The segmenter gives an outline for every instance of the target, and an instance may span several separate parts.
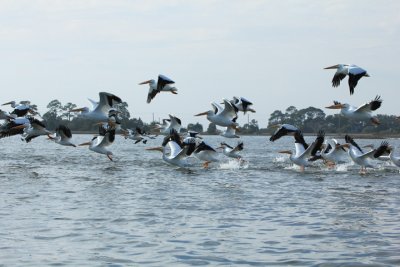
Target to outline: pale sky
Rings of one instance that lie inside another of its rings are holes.
[[[384,103],[378,113],[400,115],[398,87],[400,83],[400,1],[370,1],[366,0],[340,1],[311,1],[203,0],[199,1],[63,0],[0,0],[0,102],[30,100],[39,106],[39,111],[45,112],[47,103],[56,98],[63,103],[71,102],[81,106],[89,105],[87,98],[97,99],[100,91],[114,93],[128,103],[132,117],[140,117],[149,123],[154,111],[156,118],[164,118],[170,113],[182,118],[184,127],[190,122],[198,121],[206,126],[206,121],[192,115],[211,109],[210,102],[241,95],[253,102],[257,113],[249,116],[259,121],[260,127],[266,127],[269,116],[275,109],[284,110],[292,104],[299,109],[311,106],[323,109],[326,114],[334,114],[323,107],[331,104],[333,100],[358,105],[371,100],[377,95],[381,95]],[[335,71],[322,68],[339,63],[350,63],[359,65],[367,70],[371,77],[360,79],[354,95],[350,96],[346,79],[339,88],[331,88],[331,80]],[[163,74],[175,80],[179,95],[160,93],[150,105],[146,103],[148,87],[137,83],[159,76]],[[248,119],[242,115],[239,121],[242,125]]]

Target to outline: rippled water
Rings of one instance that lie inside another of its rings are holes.
[[[177,169],[164,163],[159,152],[144,151],[145,147],[160,145],[161,139],[149,141],[147,146],[118,138],[111,148],[115,155],[112,163],[104,155],[96,154],[83,147],[76,148],[62,147],[41,137],[27,144],[15,137],[0,140],[2,152],[0,175],[0,266],[42,266],[46,265],[69,266],[186,266],[190,265],[261,266],[400,266],[400,178],[398,169],[385,163],[365,175],[359,175],[357,166],[343,165],[334,170],[329,170],[318,164],[302,173],[292,167],[287,157],[275,153],[282,149],[293,149],[292,137],[270,143],[266,137],[243,137],[245,149],[242,153],[247,162],[241,165],[226,159],[206,170],[198,164],[190,172]],[[90,135],[76,135],[76,143],[89,141]],[[223,137],[205,137],[210,143],[216,145]],[[381,140],[359,140],[361,144],[379,144]],[[391,144],[400,145],[399,140],[390,140]]]

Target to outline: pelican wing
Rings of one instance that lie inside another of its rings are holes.
[[[244,145],[243,142],[239,142],[237,146],[230,152],[235,153],[237,153],[235,152],[242,151],[244,149]]]
[[[174,81],[169,78],[165,76],[160,74],[158,77],[157,86],[157,91],[159,92],[163,89],[165,85],[170,84],[176,83]]]
[[[223,110],[223,109],[220,105],[215,102],[212,102],[211,104],[213,108],[214,112],[215,115],[220,114]]]
[[[117,96],[110,93],[102,92],[100,92],[99,95],[100,99],[99,103],[95,109],[94,111],[97,112],[102,112],[106,114],[108,114],[109,109],[113,107],[116,104],[122,103],[122,100]]]
[[[60,136],[62,140],[65,139],[67,139],[72,138],[72,134],[70,129],[67,126],[63,125],[59,125],[55,130],[58,136]]]
[[[381,101],[380,96],[376,96],[374,100],[373,100],[368,103],[366,103],[357,108],[355,112],[369,112],[377,110],[381,106],[382,102],[382,99]]]
[[[235,110],[233,106],[228,100],[224,99],[224,108],[220,113],[220,115],[229,118],[233,118],[237,117],[236,111]]]
[[[336,72],[332,80],[332,86],[334,87],[338,87],[340,84],[341,80],[343,80],[346,76],[346,74],[340,72]]]
[[[154,99],[156,95],[161,91],[157,89],[154,89],[150,87],[149,90],[147,99],[147,103],[150,103],[152,99]]]
[[[103,136],[99,136],[99,137],[103,137],[100,141],[98,137],[98,145],[98,146],[102,146],[104,147],[109,146],[114,142],[115,138],[115,129],[111,130],[107,130],[106,134]]]
[[[174,141],[169,141],[167,145],[169,146],[170,150],[170,158],[174,158],[178,157],[178,156],[183,150],[181,146],[177,143]]]

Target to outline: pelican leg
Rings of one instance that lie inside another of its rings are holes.
[[[207,169],[209,167],[209,163],[212,163],[209,161],[207,161],[203,163],[203,168]]]
[[[114,161],[113,160],[111,155],[107,155],[107,157],[108,157],[110,161]]]
[[[177,92],[173,91],[170,92],[173,94],[179,94]]]
[[[304,172],[305,171],[305,167],[304,166],[300,166],[300,172]]]

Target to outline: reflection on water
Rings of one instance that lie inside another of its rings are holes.
[[[16,138],[1,139],[2,156],[0,172],[1,185],[0,204],[0,250],[1,266],[49,265],[90,266],[97,265],[127,266],[232,265],[257,266],[393,266],[400,265],[399,249],[400,245],[400,182],[398,169],[385,163],[380,167],[362,176],[358,174],[359,168],[348,163],[329,170],[319,163],[302,173],[285,158],[275,152],[284,149],[293,149],[292,137],[271,144],[266,137],[244,137],[243,163],[222,157],[220,162],[210,164],[210,169],[202,169],[201,164],[193,160],[194,167],[190,171],[177,169],[164,163],[160,153],[143,150],[147,146],[118,138],[111,148],[115,155],[114,162],[85,148],[62,147],[39,137],[27,145]],[[206,137],[209,143],[217,145],[223,137]],[[77,144],[86,141],[89,136],[79,135],[74,137]],[[159,145],[161,139],[149,141],[148,147]],[[381,140],[360,140],[360,143],[370,144]],[[391,140],[392,144],[399,145],[399,141]]]

